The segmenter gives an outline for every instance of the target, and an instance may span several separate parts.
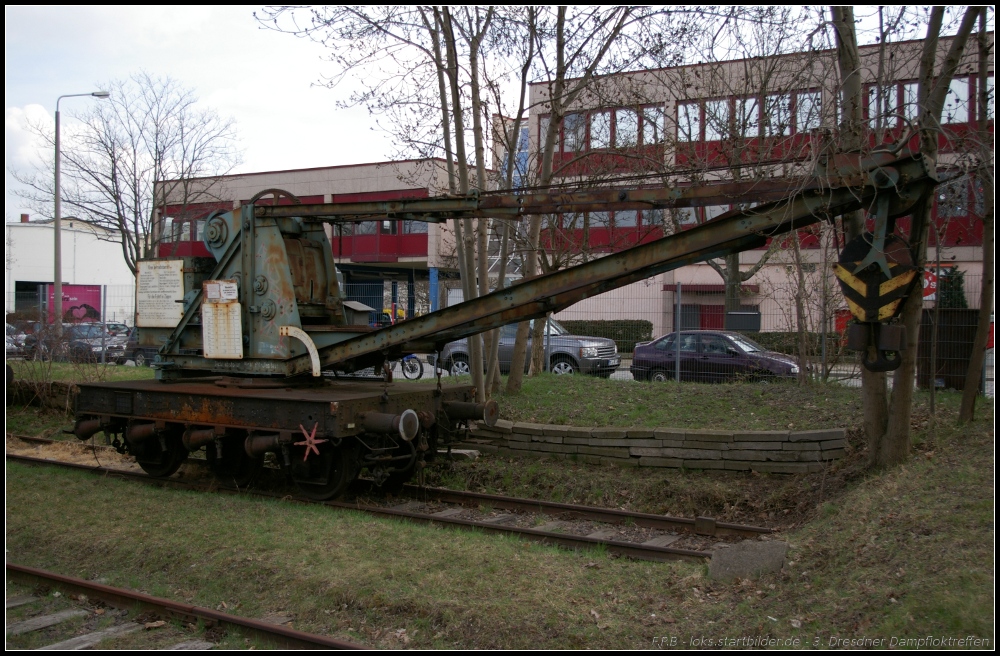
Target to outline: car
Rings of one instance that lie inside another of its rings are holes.
[[[67,323],[62,325],[62,335],[58,336],[52,326],[47,326],[25,337],[24,348],[26,356],[33,359],[46,359],[67,360],[75,362],[92,362],[125,363],[126,337],[111,335],[101,323],[87,323],[73,324]]]
[[[680,381],[705,382],[709,383],[742,380],[794,379],[800,371],[796,360],[788,355],[767,350],[742,333],[727,331],[692,330],[680,332]],[[671,333],[649,342],[636,343],[630,370],[635,380],[659,382],[676,379],[677,347],[677,333]]]
[[[109,334],[116,337],[121,336],[127,337],[130,333],[130,330],[126,324],[118,322],[107,322],[105,325]]]
[[[7,358],[16,358],[24,355],[24,342],[26,335],[18,331],[16,327],[8,323],[5,326],[5,345]]]
[[[550,372],[560,375],[580,373],[608,377],[619,367],[620,359],[615,342],[606,338],[571,335],[558,321],[550,318],[546,330],[546,345]],[[463,339],[447,344],[441,353],[441,366],[453,375],[470,374],[468,343]],[[506,374],[510,369],[517,327],[517,323],[501,326],[498,352],[500,371]],[[531,340],[529,336],[525,370],[527,372],[530,356]],[[434,362],[435,356],[428,359]]]
[[[126,359],[134,362],[136,366],[148,366],[155,360],[158,350],[156,347],[144,346],[139,343],[139,338],[140,330],[136,328],[129,334],[126,346]]]

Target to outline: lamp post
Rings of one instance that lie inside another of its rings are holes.
[[[55,149],[54,194],[54,281],[53,289],[54,303],[52,310],[54,317],[54,326],[57,338],[62,336],[62,278],[61,255],[61,213],[60,170],[61,157],[60,148],[60,120],[59,103],[63,98],[87,96],[91,96],[102,99],[109,98],[110,94],[108,91],[98,91],[90,93],[61,95],[57,99],[55,114]]]

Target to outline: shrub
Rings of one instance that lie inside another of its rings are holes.
[[[653,326],[651,322],[646,320],[560,320],[561,324],[574,335],[610,338],[615,341],[619,353],[632,353],[637,342],[649,341],[653,338],[652,333]]]

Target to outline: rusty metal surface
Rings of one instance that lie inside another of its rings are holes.
[[[115,607],[131,609],[138,605],[149,611],[190,622],[205,621],[212,624],[221,624],[239,628],[285,648],[298,649],[367,649],[367,647],[329,637],[302,632],[285,626],[223,613],[212,609],[177,602],[125,589],[110,586],[7,562],[6,569],[7,577],[24,583],[52,585],[76,593],[84,593],[90,598],[99,599]]]
[[[789,198],[748,209],[731,211],[710,222],[668,237],[603,257],[573,268],[540,276],[478,298],[321,349],[321,360],[326,367],[347,362],[384,351],[392,355],[404,352],[436,351],[446,343],[520,320],[535,318],[564,308],[578,301],[687,264],[762,244],[765,239],[850,211],[870,207],[878,191],[874,185],[858,182],[860,186],[806,191]],[[891,160],[907,183],[897,194],[894,214],[904,213],[935,181],[919,156]],[[290,372],[300,373],[308,371],[309,362],[300,357],[288,362]]]
[[[393,385],[378,381],[326,381],[323,385],[303,387],[251,387],[229,388],[209,382],[187,382],[168,384],[152,380],[109,383],[81,383],[77,401],[77,411],[90,416],[102,416],[134,421],[157,421],[187,425],[273,431],[287,431],[305,421],[319,424],[319,437],[339,437],[358,434],[363,430],[362,415],[367,412],[382,412],[397,415],[409,410],[434,409],[439,403],[471,400],[471,385],[445,386],[439,396],[435,383]]]
[[[629,523],[645,528],[674,529],[696,532],[704,531],[696,519],[672,517],[668,516],[537,500],[516,498],[480,493],[408,485],[403,488],[409,495],[422,500],[431,499],[444,502],[475,506],[484,505],[497,509],[516,510],[541,513],[576,519],[586,519],[614,524]],[[729,535],[756,536],[774,532],[768,528],[712,521],[711,535]]]
[[[321,367],[352,371],[374,366],[408,352],[435,352],[446,343],[517,321],[543,316],[584,299],[694,262],[763,246],[767,239],[855,209],[871,209],[880,193],[879,216],[901,216],[936,180],[933,167],[904,147],[897,153],[882,151],[868,155],[838,154],[819,160],[814,175],[795,178],[654,188],[551,190],[379,202],[273,206],[248,205],[211,219],[220,236],[213,251],[219,259],[209,279],[239,278],[245,347],[242,359],[212,359],[203,348],[199,308],[203,294],[188,302],[179,326],[163,333],[158,378],[173,379],[216,373],[238,376],[291,377],[315,370],[304,342],[281,334],[281,328],[301,327],[318,350]],[[438,221],[453,217],[518,217],[531,214],[596,210],[645,209],[757,201],[779,198],[751,209],[733,210],[701,226],[567,269],[538,277],[476,299],[369,333],[367,327],[347,327],[335,271],[322,223],[380,218]]]

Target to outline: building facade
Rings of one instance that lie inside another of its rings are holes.
[[[553,163],[554,182],[587,185],[707,185],[740,180],[753,190],[754,183],[808,174],[822,156],[836,146],[841,114],[836,53],[830,50],[631,72],[596,80],[559,120]],[[983,198],[981,183],[965,172],[983,147],[976,132],[977,62],[973,38],[949,88],[940,130],[938,170],[948,182],[938,187],[928,260],[968,274],[971,280],[981,275]],[[830,273],[843,238],[827,225],[814,229],[738,256],[740,272],[754,274],[740,285],[739,309],[760,313],[761,330],[793,330],[795,295],[806,294],[809,331],[845,323],[847,311]],[[677,283],[681,283],[682,328],[722,328],[724,324],[724,280],[713,265],[701,262],[580,303],[556,315],[565,319],[649,319],[655,335],[674,330]],[[546,218],[542,245],[551,250],[594,257],[697,225],[734,208],[770,199],[762,190],[733,198],[730,204],[661,211],[595,212]],[[917,76],[922,40],[861,48],[863,91],[862,104],[868,147],[917,141],[911,126],[917,115]],[[526,127],[536,171],[540,158],[540,146],[551,123],[548,81],[531,86],[531,115]],[[994,79],[992,59],[987,80],[989,138],[988,153],[992,157]],[[939,42],[939,63],[952,43],[950,37]],[[897,220],[897,230],[905,234],[909,227],[908,216]],[[966,289],[969,304],[979,302],[972,284]]]
[[[228,211],[248,202],[263,191],[278,189],[293,195],[302,203],[381,201],[424,198],[447,193],[448,184],[443,160],[428,159],[251,173],[196,180],[186,187],[173,185],[156,208],[156,251],[158,256],[196,255],[208,257],[209,253],[202,242],[205,219],[213,211]],[[457,277],[454,238],[448,225],[405,220],[385,220],[326,225],[336,264],[344,275],[348,297],[379,309],[396,309],[407,316],[432,311],[446,304],[447,289]],[[264,194],[259,203],[275,202],[270,194]],[[292,203],[292,199],[279,195],[278,204]]]
[[[62,253],[63,305],[67,320],[83,319],[83,305],[88,306],[86,320],[97,320],[93,312],[102,313],[106,321],[124,322],[132,326],[134,313],[134,277],[125,262],[118,233],[73,217],[64,217],[61,223]],[[30,221],[28,215],[22,215],[20,223],[5,223],[5,315],[17,314],[33,321],[38,313],[46,317],[50,308],[54,271],[54,226],[52,220]]]

